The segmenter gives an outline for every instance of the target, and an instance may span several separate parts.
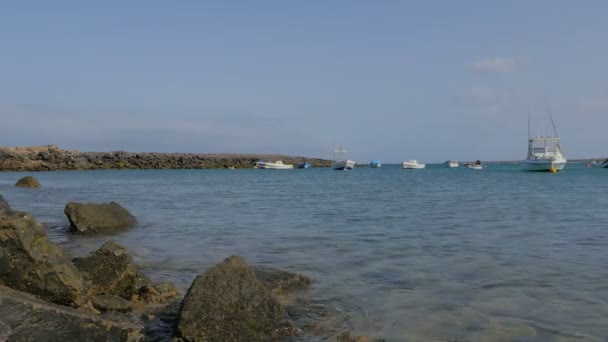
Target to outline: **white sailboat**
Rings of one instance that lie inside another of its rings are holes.
[[[530,122],[528,119],[528,125],[529,137],[527,159],[522,163],[527,171],[549,171],[554,172],[563,170],[567,162],[566,158],[563,155],[560,142],[554,122],[550,112],[547,107],[553,128],[555,136],[551,137],[544,136],[532,137],[530,135]]]
[[[409,160],[402,163],[402,168],[405,169],[424,169],[426,165],[427,164],[423,164],[419,163],[415,160]]]
[[[351,160],[346,159],[342,159],[343,152],[344,153],[348,151],[344,150],[343,149],[340,145],[338,150],[334,151],[334,156],[332,164],[332,168],[335,170],[351,170],[355,167],[355,162]],[[338,159],[336,159],[336,152],[338,155]]]

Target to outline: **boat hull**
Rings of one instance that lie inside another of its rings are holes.
[[[454,168],[459,167],[459,163],[454,161],[448,161],[443,164],[448,168]]]
[[[531,171],[550,171],[554,169],[558,171],[562,171],[565,167],[566,161],[539,160],[538,160],[531,160],[529,161],[525,161],[523,165],[524,170]]]
[[[355,162],[350,160],[341,160],[343,161],[338,161],[333,164],[332,167],[335,170],[351,170],[354,168],[355,164]]]
[[[426,165],[424,164],[402,164],[402,168],[405,169],[424,169]]]

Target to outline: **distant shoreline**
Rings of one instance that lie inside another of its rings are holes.
[[[287,164],[297,164],[307,162],[314,167],[328,167],[332,164],[330,160],[297,156],[290,156],[275,154],[204,154],[182,153],[160,153],[150,152],[138,153],[121,151],[107,152],[85,152],[62,149],[54,145],[25,147],[0,147],[0,171],[45,171],[68,170],[95,170],[118,169],[203,169],[252,168],[255,162],[262,160],[273,161],[280,160]]]

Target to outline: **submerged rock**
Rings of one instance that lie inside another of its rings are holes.
[[[11,209],[11,208],[7,201],[0,195],[0,212],[6,211],[10,211]]]
[[[94,233],[102,231],[115,229],[128,228],[135,226],[137,222],[136,218],[126,209],[117,203],[114,202],[101,204],[89,203],[80,203],[70,202],[65,207],[64,211],[73,229],[80,232]]]
[[[71,308],[63,306],[51,304],[24,293],[0,286],[0,340],[5,341],[134,341],[143,341],[143,324],[125,315],[111,319],[104,316],[95,315]]]
[[[276,341],[295,334],[295,330],[290,322],[286,320],[284,310],[278,302],[256,277],[254,270],[240,257],[233,255],[196,278],[184,298],[177,326],[176,336],[186,341]]]
[[[37,179],[32,176],[28,176],[21,178],[15,185],[16,187],[33,188],[40,188],[41,186]]]
[[[311,279],[302,275],[268,267],[256,266],[253,269],[258,280],[270,291],[275,294],[285,294],[294,291],[306,289],[311,284]]]
[[[84,287],[82,277],[62,249],[50,242],[45,234],[43,226],[31,215],[23,212],[15,211],[0,212],[0,284],[22,291],[33,294],[42,299],[55,303],[67,305],[78,305]]]

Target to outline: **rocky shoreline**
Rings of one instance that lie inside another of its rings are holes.
[[[271,154],[199,154],[177,153],[155,153],[151,152],[137,153],[121,151],[109,152],[84,152],[62,149],[54,145],[35,147],[0,147],[0,171],[43,171],[66,170],[93,170],[116,169],[211,169],[234,168],[252,168],[255,162],[260,160],[273,161],[280,160],[287,164],[296,164],[308,162],[314,167],[327,167],[331,166],[331,161],[317,158],[311,158]]]
[[[125,248],[111,238],[87,257],[72,258],[62,249],[47,238],[45,226],[30,214],[16,210],[0,196],[0,341],[163,341],[186,342],[209,341],[310,341],[315,340],[345,342],[354,341],[360,342],[379,341],[365,336],[353,336],[340,325],[332,314],[309,305],[302,296],[313,281],[306,276],[271,268],[251,265],[240,256],[231,256],[197,276],[185,294],[180,294],[173,282],[156,283],[139,270]],[[71,227],[64,234],[111,234],[117,229],[137,229],[137,219],[117,203],[70,203],[65,205],[65,212]],[[299,315],[308,317],[304,324]],[[37,191],[24,187],[22,191]]]

